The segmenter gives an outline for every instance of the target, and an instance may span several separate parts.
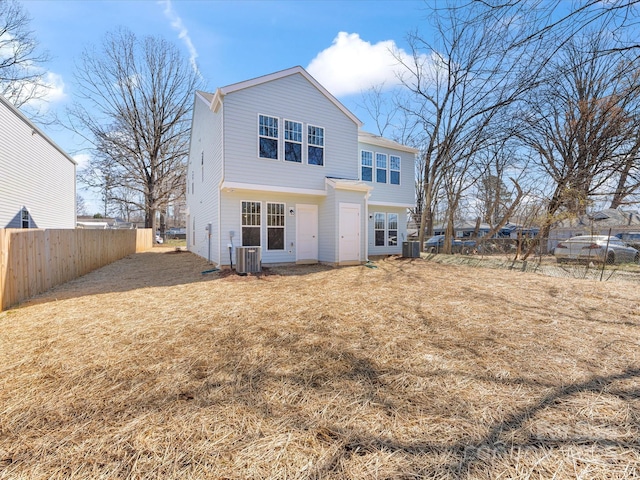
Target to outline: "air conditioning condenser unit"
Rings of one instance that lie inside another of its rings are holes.
[[[254,273],[261,272],[261,247],[236,247],[236,273]]]

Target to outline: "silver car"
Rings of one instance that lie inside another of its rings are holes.
[[[613,236],[599,235],[583,235],[574,237],[564,240],[555,247],[554,254],[558,263],[569,261],[586,261],[601,262],[606,261],[606,264],[640,262],[640,252],[627,244],[617,237]]]

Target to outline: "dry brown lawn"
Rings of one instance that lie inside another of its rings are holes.
[[[265,275],[243,277],[221,273],[202,275],[207,263],[191,254],[156,248],[151,252],[134,255],[53,290],[18,308],[0,313],[0,479],[76,478],[347,479],[616,479],[640,477],[640,296],[635,283],[549,278],[538,274],[440,264],[422,259],[392,258],[376,262],[377,268],[308,266],[271,268]]]

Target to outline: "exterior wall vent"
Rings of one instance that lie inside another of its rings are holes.
[[[236,273],[254,273],[261,272],[261,247],[236,247]]]

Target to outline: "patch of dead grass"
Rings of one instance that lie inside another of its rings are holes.
[[[58,288],[0,316],[0,478],[548,478],[631,478],[640,475],[640,298],[633,284],[596,282],[393,258],[377,262],[376,270],[362,266],[334,269],[319,265],[269,268],[264,274],[242,277],[223,271],[202,275],[210,266],[192,254],[164,255],[165,248],[122,260]]]

